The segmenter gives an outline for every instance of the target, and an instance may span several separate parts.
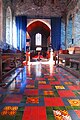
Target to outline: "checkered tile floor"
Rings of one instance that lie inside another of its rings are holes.
[[[62,69],[63,68],[56,67],[52,64],[43,64],[39,63],[34,65],[33,64],[25,66],[23,72],[21,72],[15,80],[6,88],[1,88],[0,86],[0,120],[80,120],[80,80],[76,78],[69,73]]]

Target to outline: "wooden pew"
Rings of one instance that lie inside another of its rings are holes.
[[[58,63],[63,62],[65,54],[68,54],[68,50],[61,50],[57,51],[54,51],[54,57],[55,65],[60,64]],[[66,61],[67,63],[67,58]],[[61,55],[63,56],[60,56]]]
[[[59,66],[63,68],[71,73],[77,77],[80,78],[80,71],[79,73],[80,67],[80,49],[76,47],[77,48],[71,48],[67,50],[69,50],[69,54],[60,54],[59,52],[59,56],[58,59],[59,57],[58,62],[59,60],[58,65]],[[74,69],[74,65],[75,63],[76,70]],[[61,59],[63,61],[64,59],[64,64],[62,61],[61,63]],[[70,70],[70,68],[71,68],[71,69]],[[77,70],[79,71],[76,71]]]
[[[2,83],[4,78],[13,72],[16,68],[24,66],[23,65],[23,58],[21,57],[23,57],[22,53],[0,53],[0,85]]]
[[[80,68],[80,47],[71,47],[73,48],[69,48],[69,52],[73,51],[71,52],[75,54],[79,57],[77,58],[75,57],[70,59],[70,67],[74,67],[75,64],[76,66],[76,70],[79,70]]]

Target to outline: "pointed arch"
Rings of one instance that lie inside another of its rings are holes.
[[[30,43],[31,49],[35,49],[36,48],[36,44],[35,40],[37,40],[35,38],[36,34],[40,33],[42,37],[42,38],[41,42],[42,40],[41,45],[37,45],[39,46],[42,46],[43,49],[47,49],[48,47],[48,42],[49,44],[48,39],[49,41],[51,40],[47,38],[50,38],[50,30],[51,32],[50,28],[51,30],[50,25],[47,25],[45,21],[44,23],[43,20],[35,19],[37,20],[32,20],[32,21],[28,23],[27,30],[27,31],[29,34],[31,39],[30,40],[31,42]]]
[[[46,34],[47,37],[50,36],[50,28],[49,23],[47,26],[46,22],[42,22],[42,21],[38,19],[33,21],[32,20],[29,24],[28,22],[27,29],[27,31],[31,37],[33,35],[35,30],[37,30],[38,32],[44,32],[42,33]],[[40,30],[41,30],[42,31],[40,31]]]
[[[39,21],[43,23],[49,27],[49,29],[51,29],[51,25],[47,22],[44,20],[40,19],[36,19],[31,21],[27,24],[27,27],[33,23]]]

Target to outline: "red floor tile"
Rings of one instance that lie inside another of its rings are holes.
[[[39,85],[38,88],[41,89],[52,89],[51,85]]]
[[[31,120],[31,108],[29,107],[25,107],[25,110],[24,111],[22,120]]]
[[[27,95],[38,95],[38,90],[36,89],[28,89],[24,91],[24,94]]]
[[[48,98],[44,98],[45,106],[64,106],[64,104],[61,98],[55,97],[56,98],[49,97]]]
[[[67,87],[71,90],[80,90],[80,86],[74,85],[73,86],[69,86]]]
[[[60,82],[58,81],[50,81],[50,85],[60,85]]]
[[[3,101],[3,103],[20,103],[20,102],[22,99],[22,95],[9,95],[6,97],[5,98]]]
[[[58,90],[58,92],[61,98],[62,97],[75,97],[75,95],[72,91],[68,90]]]
[[[39,97],[27,97],[27,99],[26,103],[30,103],[37,104],[39,103]]]
[[[36,106],[38,107],[34,106],[29,106],[24,108],[26,109],[24,111],[22,120],[47,120],[46,112],[46,108],[41,106],[40,107]]]

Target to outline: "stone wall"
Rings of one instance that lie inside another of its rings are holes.
[[[80,46],[80,7],[79,9],[75,16],[74,21],[74,46]]]
[[[0,0],[0,41],[2,41],[2,0]]]
[[[9,45],[7,44],[6,43],[6,12],[8,7],[10,7],[12,12],[12,6],[11,0],[2,0],[2,21],[3,19],[2,24],[2,39],[0,43],[0,46],[3,48],[5,48]],[[12,34],[12,33],[13,32],[9,33]],[[0,26],[0,28],[1,28],[1,27]]]
[[[79,0],[75,0],[75,3],[68,6],[67,20],[67,27],[66,25],[68,33],[67,31],[66,35],[67,34],[66,36],[68,37],[66,37],[67,47],[76,46],[80,46],[80,1]],[[71,22],[72,25],[68,25],[70,24],[70,19],[69,21],[70,15],[72,18],[72,22],[71,20],[72,24]],[[72,40],[73,38],[73,42],[72,44]]]

